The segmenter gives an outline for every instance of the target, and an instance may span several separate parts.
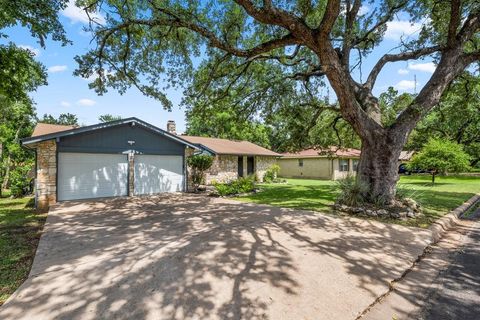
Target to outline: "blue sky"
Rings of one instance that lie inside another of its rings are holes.
[[[119,115],[123,117],[137,117],[164,129],[168,120],[175,120],[177,124],[177,131],[181,132],[185,130],[185,122],[184,111],[178,107],[182,97],[182,90],[168,90],[168,96],[174,106],[171,112],[164,110],[158,102],[150,98],[145,97],[133,88],[122,96],[116,90],[111,90],[103,96],[99,96],[92,90],[88,89],[88,80],[73,76],[73,70],[77,67],[73,56],[85,53],[90,46],[90,35],[82,30],[87,22],[87,18],[82,11],[70,4],[60,15],[60,19],[64,26],[68,37],[74,44],[63,47],[58,43],[48,40],[46,44],[46,49],[42,49],[25,28],[15,27],[5,31],[10,36],[7,40],[29,49],[36,53],[36,59],[44,64],[48,70],[48,86],[41,87],[31,95],[36,102],[37,112],[40,118],[45,112],[57,116],[61,113],[72,113],[77,115],[81,124],[87,125],[97,123],[99,115],[106,114]],[[429,59],[422,61],[414,61],[389,64],[380,75],[377,81],[375,91],[376,95],[392,86],[401,91],[413,92],[415,74],[417,79],[417,93],[428,80],[436,67]],[[407,36],[414,37],[420,28],[419,24],[413,24],[400,17],[389,23],[384,41],[364,63],[362,68],[364,81],[370,69],[380,56],[388,51],[394,52],[400,38]],[[369,7],[363,7],[364,12],[369,12]],[[334,95],[331,89],[330,94]]]

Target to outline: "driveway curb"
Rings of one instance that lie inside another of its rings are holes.
[[[478,201],[480,201],[480,193],[478,193],[472,197],[461,205],[450,212],[433,223],[429,228],[432,233],[431,240],[431,244],[438,242],[443,236],[445,232],[453,226],[454,226],[457,221],[460,217],[463,214]]]

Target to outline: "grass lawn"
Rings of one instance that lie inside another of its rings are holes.
[[[46,218],[46,214],[35,214],[33,207],[33,199],[29,197],[18,199],[13,199],[2,197],[0,199],[0,305],[20,286],[27,277],[33,260],[43,226]]]
[[[435,220],[460,205],[480,190],[480,177],[459,177],[449,176],[436,178],[435,187],[430,184],[430,176],[422,176],[402,176],[399,183],[399,189],[409,197],[414,199],[424,207],[424,216],[415,219],[399,220],[380,218],[375,219],[426,228]],[[304,209],[329,213],[334,213],[332,206],[336,198],[337,191],[336,182],[327,180],[288,179],[286,184],[260,184],[261,192],[254,194],[237,198],[241,201],[274,205],[282,207]]]

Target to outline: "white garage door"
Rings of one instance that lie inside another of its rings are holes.
[[[135,155],[134,162],[134,189],[136,195],[183,191],[184,187],[183,162],[183,156]]]
[[[61,152],[58,156],[58,200],[64,200],[85,199],[102,197],[125,196],[128,192],[128,161],[126,155],[118,154],[99,154],[77,153],[65,153]]]

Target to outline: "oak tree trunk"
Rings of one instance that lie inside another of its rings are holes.
[[[398,171],[398,161],[400,153],[404,144],[398,145],[393,144],[382,136],[378,136],[376,142],[362,139],[361,157],[358,168],[358,179],[368,187],[368,192],[364,195],[366,200],[371,203],[384,204],[389,204],[394,200],[396,192],[396,185],[399,178]]]

